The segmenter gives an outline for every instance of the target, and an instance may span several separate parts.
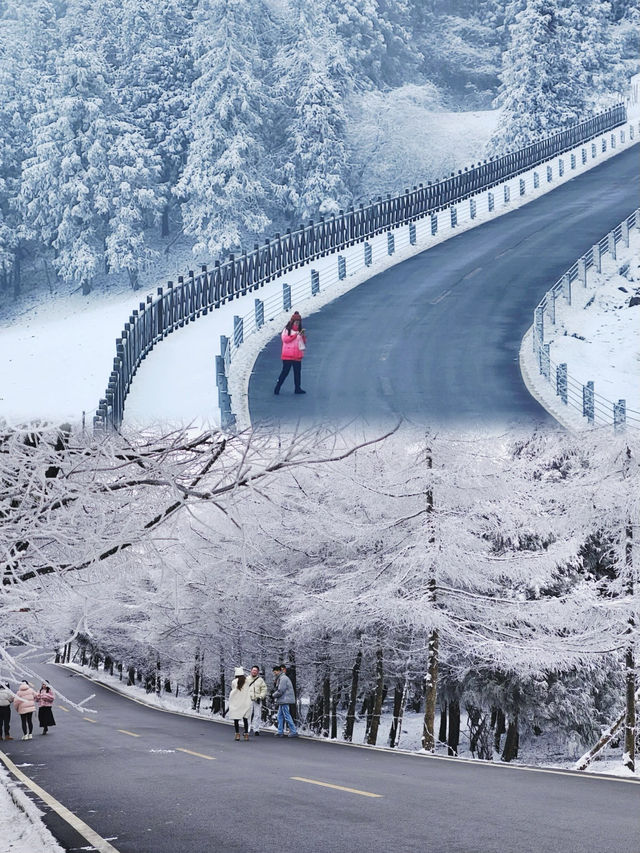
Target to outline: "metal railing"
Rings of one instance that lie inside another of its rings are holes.
[[[611,401],[596,392],[594,381],[579,382],[568,373],[567,363],[555,363],[550,356],[550,344],[545,342],[545,320],[555,327],[557,318],[557,300],[562,299],[566,305],[572,305],[573,283],[577,281],[583,289],[587,288],[589,270],[600,273],[602,269],[602,259],[607,253],[615,261],[617,244],[621,242],[628,247],[631,228],[640,228],[640,209],[638,209],[593,246],[567,270],[545,295],[534,311],[534,321],[532,329],[533,352],[539,373],[551,386],[564,405],[575,410],[584,418],[589,426],[612,426],[623,429],[626,424],[640,429],[640,412],[628,409],[625,400]]]
[[[100,401],[94,420],[94,429],[119,428],[123,417],[125,401],[138,367],[154,346],[169,334],[237,297],[258,289],[275,278],[298,267],[392,229],[451,208],[453,225],[454,205],[469,198],[473,210],[472,197],[624,124],[626,120],[626,108],[621,103],[603,112],[524,148],[464,169],[444,180],[417,186],[398,196],[379,197],[377,201],[304,225],[294,232],[288,229],[285,235],[277,234],[262,246],[255,244],[253,252],[230,256],[227,262],[216,261],[211,271],[204,265],[197,276],[191,270],[187,277],[178,277],[177,285],[170,281],[166,288],[159,287],[155,298],[149,295],[131,315],[116,343],[116,354],[105,395]]]

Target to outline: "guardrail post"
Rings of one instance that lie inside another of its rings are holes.
[[[607,236],[607,243],[608,249],[610,256],[613,260],[616,260],[616,245],[615,234],[612,230]]]
[[[227,392],[228,388],[227,378],[225,372],[225,368],[224,359],[222,355],[215,356],[216,376],[216,384],[219,390],[222,391]]]
[[[457,226],[457,208],[453,205],[450,209],[450,218],[451,226],[452,228]]]
[[[602,140],[601,149],[603,153],[606,152],[607,148],[607,142],[605,137],[602,137]]]
[[[492,192],[488,192],[488,208],[489,212],[490,212],[494,210],[495,202],[495,198],[493,193]]]
[[[471,220],[476,218],[477,208],[476,200],[472,197],[470,200],[470,216]]]
[[[543,344],[540,349],[539,356],[540,359],[539,364],[540,373],[548,380],[550,379],[550,343]]]
[[[568,305],[571,305],[571,282],[569,272],[562,276],[562,289],[563,295]]]
[[[584,146],[581,150],[581,157],[582,163],[583,165],[587,163],[587,151],[585,147]]]
[[[243,344],[244,339],[243,330],[243,318],[235,314],[233,319],[234,329],[234,345],[237,347]]]
[[[616,148],[616,140],[615,135],[613,132],[610,137],[610,140],[611,148],[614,149]]]
[[[586,289],[587,283],[587,270],[586,259],[583,257],[578,260],[578,278],[582,283]]]
[[[561,398],[562,402],[566,405],[568,401],[567,386],[568,388],[567,377],[567,363],[563,363],[556,366],[556,394]]]
[[[283,293],[283,310],[287,311],[291,310],[291,304],[292,306],[291,297],[291,287],[287,283],[283,283],[282,287]]]
[[[561,178],[564,174],[564,162],[562,158],[561,157],[558,161],[558,173]]]
[[[371,266],[372,262],[372,248],[369,242],[365,241],[364,246],[364,260],[365,266]]]
[[[588,381],[583,387],[583,416],[587,418],[588,422],[592,425],[594,424],[594,385],[593,381]]]
[[[556,292],[553,290],[549,290],[546,295],[546,305],[547,313],[550,319],[552,324],[555,325],[556,319],[555,305],[556,297]]]
[[[526,191],[526,187],[525,180],[521,178],[519,181],[519,188],[520,196],[524,196]]]
[[[621,223],[621,233],[622,239],[624,246],[629,247],[629,226],[626,220]]]
[[[536,171],[534,171],[533,176],[533,183],[534,189],[540,188],[539,187],[540,181],[539,177],[539,173]]]
[[[510,188],[508,184],[505,184],[503,189],[504,203],[506,203],[510,202]]]
[[[594,244],[592,248],[592,253],[593,267],[596,273],[600,273],[602,268],[601,265],[600,247],[599,244]]]
[[[571,169],[575,171],[576,165],[576,157],[575,153],[570,154],[570,159]]]
[[[539,343],[543,343],[544,333],[544,311],[543,307],[539,306],[535,310],[534,315],[535,333],[533,338],[534,346],[534,352],[536,348],[536,338]]]
[[[317,270],[311,269],[311,295],[314,296],[318,294],[320,290],[319,277],[319,273]]]
[[[633,125],[630,124],[629,127],[629,134],[630,140],[633,140],[634,138],[634,130]]]
[[[430,218],[431,232],[432,236],[436,235],[438,228],[438,217],[437,213],[432,213]]]
[[[625,142],[625,131],[622,127],[620,130],[620,141],[623,145]]]
[[[546,169],[547,182],[552,182],[553,178],[552,166],[547,166]]]
[[[395,251],[395,239],[393,233],[389,232],[387,234],[387,251],[389,256],[393,255]]]
[[[264,304],[262,300],[255,298],[254,302],[255,320],[256,329],[259,330],[264,324]]]
[[[613,403],[613,409],[614,427],[616,431],[623,430],[626,424],[626,401],[623,399],[619,399],[617,404]]]
[[[416,245],[417,237],[416,230],[416,226],[414,223],[410,223],[409,228],[409,235],[410,245]]]
[[[338,279],[343,281],[346,277],[346,260],[344,256],[338,254]]]

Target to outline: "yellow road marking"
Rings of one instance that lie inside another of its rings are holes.
[[[182,748],[175,748],[179,751],[198,757],[209,760],[215,760],[214,757],[197,752],[188,749]]]
[[[372,798],[382,798],[383,795],[342,786],[302,777],[289,777],[293,780],[330,788]]]
[[[27,786],[45,803],[81,835],[100,853],[118,853],[117,849],[106,840],[100,836],[90,827],[32,780],[25,774],[4,754],[0,751],[0,758],[12,774]]]
[[[58,705],[57,707],[65,712],[69,712],[69,709],[61,705]]]
[[[127,730],[118,729],[118,731],[122,733],[136,738],[141,737],[141,735],[132,732]]]
[[[87,721],[92,723],[96,723],[97,721],[91,718],[85,717],[82,718]]]

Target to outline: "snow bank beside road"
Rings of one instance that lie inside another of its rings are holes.
[[[62,849],[42,822],[42,813],[12,779],[0,763],[0,853],[62,853]]]
[[[589,270],[586,290],[577,281],[572,284],[572,305],[559,298],[556,304],[556,325],[545,322],[545,342],[550,344],[550,359],[555,365],[566,363],[569,378],[583,385],[593,380],[595,393],[613,403],[624,398],[628,410],[640,413],[640,235],[637,230],[630,232],[630,247],[618,243],[616,260],[606,254],[602,257],[602,273]],[[540,375],[533,351],[530,330],[522,343],[520,360],[524,379],[530,391],[559,422],[571,429],[587,428],[588,424],[578,411],[564,405],[555,393],[553,385]]]

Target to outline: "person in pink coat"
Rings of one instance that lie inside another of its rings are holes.
[[[274,394],[278,396],[281,386],[293,367],[295,394],[303,394],[307,393],[301,388],[301,364],[306,348],[306,334],[303,328],[301,315],[296,311],[292,315],[281,335],[282,343],[282,369],[274,389]]]
[[[15,695],[13,703],[16,710],[20,716],[23,733],[23,740],[28,740],[32,739],[33,724],[32,718],[35,707],[36,692],[31,686],[28,681],[23,680]]]
[[[56,725],[52,709],[55,696],[49,684],[45,682],[43,682],[40,690],[36,696],[36,700],[38,704],[38,718],[39,724],[43,729],[42,734],[45,735],[48,733],[48,728]]]

